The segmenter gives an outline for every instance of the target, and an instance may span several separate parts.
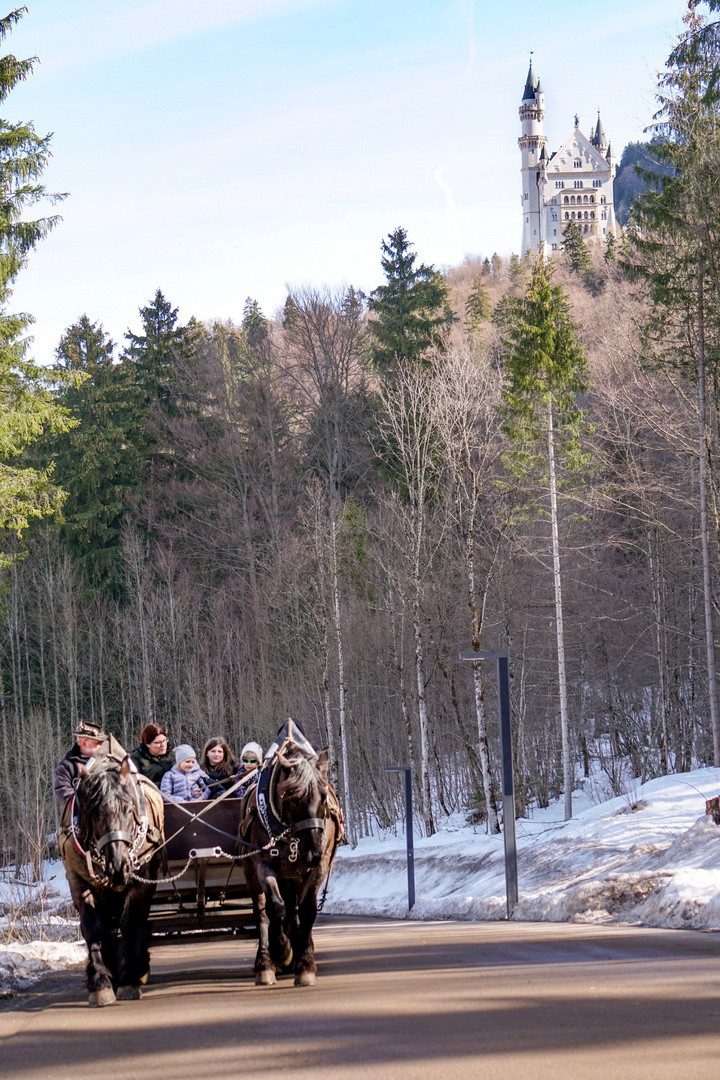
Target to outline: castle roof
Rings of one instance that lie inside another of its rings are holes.
[[[536,86],[539,82],[536,78],[533,71],[532,58],[531,58],[522,100],[533,100],[535,96]]]
[[[606,159],[583,133],[576,127],[572,134],[550,160],[547,171],[554,173],[572,172],[574,168],[574,160],[581,159],[583,163],[583,168],[599,172],[607,172],[609,166]]]
[[[600,117],[600,114],[598,110],[598,118],[596,127],[592,135],[591,140],[592,145],[598,148],[606,148],[608,143]]]

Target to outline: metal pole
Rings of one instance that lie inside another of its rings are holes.
[[[473,652],[461,652],[460,659],[467,660],[497,659],[498,690],[502,756],[502,782],[503,828],[505,863],[507,915],[510,917],[518,900],[518,882],[513,769],[512,735],[510,709],[509,672],[508,652]]]
[[[413,842],[413,811],[412,788],[412,775],[410,766],[395,766],[384,768],[388,772],[405,772],[406,826],[407,879],[408,903],[408,911],[412,910],[415,903],[414,847]]]
[[[509,665],[507,654],[498,657],[497,662],[500,717],[502,747],[503,817],[503,825],[505,856],[507,910],[509,919],[518,900],[518,885],[514,787],[511,721],[510,716]]]

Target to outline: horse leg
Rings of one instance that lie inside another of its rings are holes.
[[[137,884],[129,890],[125,900],[121,924],[122,941],[119,966],[117,1000],[138,1000],[141,996],[141,985],[144,978],[146,983],[149,972],[149,956],[147,923],[154,887]]]
[[[272,875],[268,882],[268,888],[266,892],[269,918],[269,947],[271,957],[277,967],[281,969],[289,967],[292,962],[293,953],[291,942],[286,933],[286,923],[287,907],[280,891],[276,877]]]
[[[258,930],[258,946],[254,968],[256,977],[254,982],[258,986],[272,986],[276,981],[275,966],[270,957],[269,944],[269,923],[265,893],[261,892],[253,896],[253,904]]]
[[[88,1004],[93,1007],[101,1007],[114,1003],[116,999],[111,972],[106,963],[113,945],[110,935],[106,931],[97,905],[96,898],[85,882],[75,875],[67,874],[75,907],[79,911],[81,931],[88,949],[88,961],[86,969],[86,983],[88,991]]]
[[[319,883],[308,888],[299,905],[299,924],[296,951],[296,960],[294,969],[295,977],[294,986],[311,986],[315,985],[317,973],[312,932],[317,913],[317,897]]]

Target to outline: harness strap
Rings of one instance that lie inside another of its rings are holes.
[[[326,818],[311,818],[292,824],[290,828],[293,834],[301,831],[315,829],[324,829]]]
[[[136,838],[132,834],[126,831],[119,830],[115,830],[107,833],[99,840],[94,844],[98,851],[108,844],[120,840],[132,846]]]

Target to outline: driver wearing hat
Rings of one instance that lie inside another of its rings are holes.
[[[72,733],[76,741],[71,749],[60,762],[55,770],[54,791],[56,798],[62,807],[74,792],[74,782],[79,775],[80,765],[86,766],[89,760],[108,738],[99,725],[89,721],[79,721],[75,727]]]

